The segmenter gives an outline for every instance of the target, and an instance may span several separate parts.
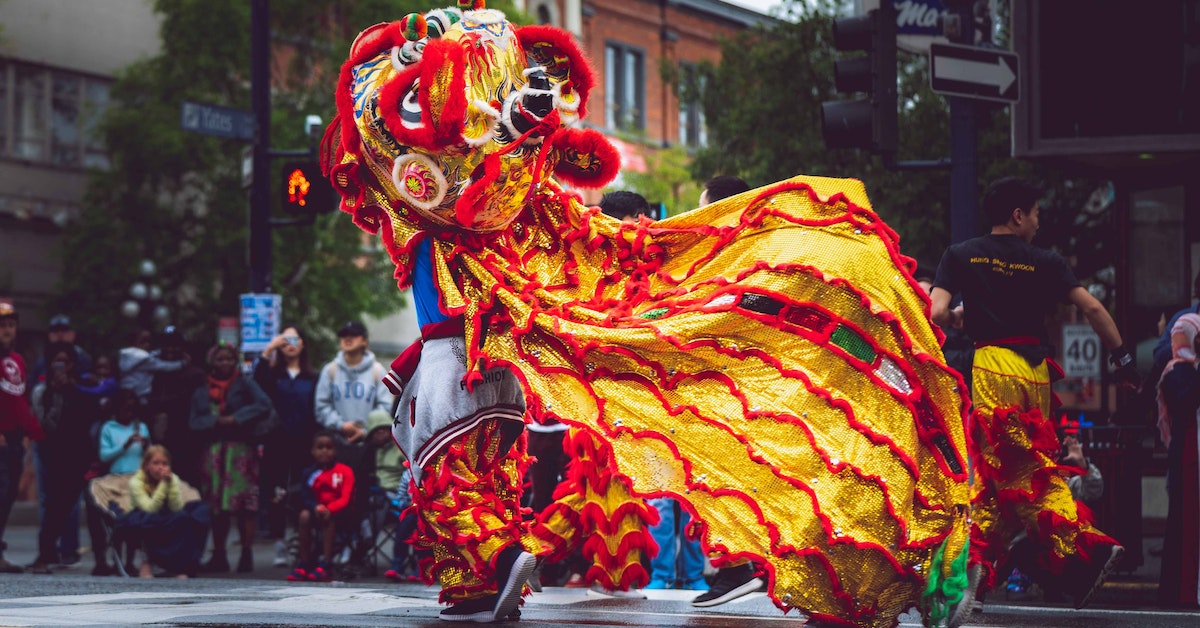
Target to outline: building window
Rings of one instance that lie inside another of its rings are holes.
[[[640,50],[620,44],[608,43],[605,50],[606,126],[610,129],[629,132],[643,131],[645,127],[644,108],[644,55]]]
[[[19,158],[35,161],[45,160],[47,125],[45,94],[46,72],[38,68],[22,64],[13,66],[15,77],[15,93],[13,117],[13,155]]]
[[[680,67],[680,82],[678,86],[679,106],[679,144],[690,147],[702,147],[707,146],[707,129],[701,99],[706,83],[706,77],[698,71],[694,65],[685,63]]]
[[[541,25],[554,25],[554,22],[550,6],[544,2],[537,5],[535,13],[537,23]]]
[[[97,135],[97,124],[108,102],[109,82],[78,74],[12,61],[0,62],[0,154],[19,159],[68,167],[107,167],[108,162],[103,145]]]

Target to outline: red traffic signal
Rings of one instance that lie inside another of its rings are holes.
[[[322,174],[318,163],[314,161],[290,162],[284,165],[281,173],[282,185],[282,200],[284,208],[291,213],[327,212],[335,210],[333,189],[329,182]]]

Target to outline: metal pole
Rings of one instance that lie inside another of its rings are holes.
[[[254,141],[252,162],[253,178],[250,198],[249,245],[250,291],[256,293],[269,292],[271,288],[272,270],[272,243],[270,217],[271,210],[270,179],[270,75],[269,0],[251,0],[251,93],[252,107],[256,122],[256,136]]]
[[[977,193],[977,167],[976,156],[977,148],[975,103],[970,99],[950,96],[951,140],[951,236],[954,244],[980,235]]]
[[[980,235],[977,181],[977,150],[976,107],[974,100],[960,97],[950,97],[951,163],[951,230],[952,242],[956,243]],[[956,43],[975,45],[975,24],[971,2],[956,6],[961,26],[960,37]]]

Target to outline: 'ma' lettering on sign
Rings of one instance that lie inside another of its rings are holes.
[[[892,3],[897,12],[897,32],[905,34],[921,34],[942,35],[942,30],[938,22],[945,10],[940,2],[923,2],[919,0],[905,0]]]

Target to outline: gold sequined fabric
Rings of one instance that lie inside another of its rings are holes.
[[[585,99],[583,61],[571,53],[544,69],[554,88],[554,111],[536,124],[540,139],[477,135],[492,122],[472,117],[499,103],[468,102],[462,142],[442,148],[400,146],[384,127],[396,116],[378,95],[402,73],[366,40],[339,93],[339,121],[327,137],[326,163],[356,224],[382,235],[402,285],[411,281],[412,255],[422,237],[432,241],[434,279],[444,312],[465,318],[469,386],[492,364],[512,367],[526,389],[531,420],[556,419],[585,430],[611,447],[611,464],[638,496],[674,496],[696,517],[705,550],[765,564],[771,598],[784,609],[799,608],[816,618],[865,626],[891,626],[900,612],[917,603],[931,568],[944,576],[965,547],[967,494],[962,380],[945,366],[924,298],[899,250],[898,238],[872,210],[860,181],[801,176],[657,222],[620,223],[581,203],[545,174],[586,172],[577,152],[603,159],[612,146],[563,123]],[[505,97],[527,88],[507,27],[464,13],[471,40],[499,71],[450,73],[450,82],[421,84],[444,95],[461,75],[469,99],[483,90]],[[451,59],[444,42],[428,42],[420,72],[433,58]],[[572,43],[546,34],[553,50],[566,50]],[[562,159],[574,168],[553,168]]]
[[[800,177],[659,222],[621,224],[547,186],[507,231],[486,242],[435,241],[435,272],[446,305],[467,315],[470,360],[513,366],[526,386],[532,413],[586,428],[611,444],[615,463],[640,496],[676,496],[700,521],[705,549],[766,563],[772,596],[782,607],[866,625],[886,625],[918,599],[934,551],[955,529],[965,533],[966,486],[961,381],[945,366],[922,299],[897,249],[895,236],[871,211],[858,181]],[[962,544],[947,547],[950,560],[962,551]]]
[[[1047,363],[1032,366],[1020,355],[1004,347],[984,346],[976,350],[972,371],[974,408],[972,425],[976,480],[973,484],[972,553],[989,573],[995,564],[1003,562],[1012,539],[1024,529],[1041,550],[1040,567],[1050,574],[1061,575],[1069,558],[1098,544],[1115,542],[1093,526],[1085,506],[1076,502],[1065,480],[1066,472],[1058,463],[1060,444],[1051,420],[1052,394]]]
[[[501,421],[494,419],[485,422],[448,446],[431,460],[422,479],[413,496],[419,518],[416,547],[432,552],[432,558],[423,561],[422,572],[427,582],[437,581],[441,586],[440,602],[454,603],[495,593],[494,556],[513,543],[537,545],[524,537],[519,512],[520,484],[526,462],[521,441],[507,451],[501,451]]]
[[[657,512],[643,500],[630,494],[621,477],[610,465],[611,452],[605,443],[586,430],[572,427],[563,442],[564,453],[569,460],[563,482],[555,492],[557,499],[538,515],[528,531],[542,544],[538,553],[548,560],[563,560],[577,550],[592,564],[585,575],[587,584],[596,583],[608,590],[626,590],[643,587],[649,582],[649,576],[642,564],[643,551],[648,551],[652,557],[656,546],[648,527],[658,522]]]

